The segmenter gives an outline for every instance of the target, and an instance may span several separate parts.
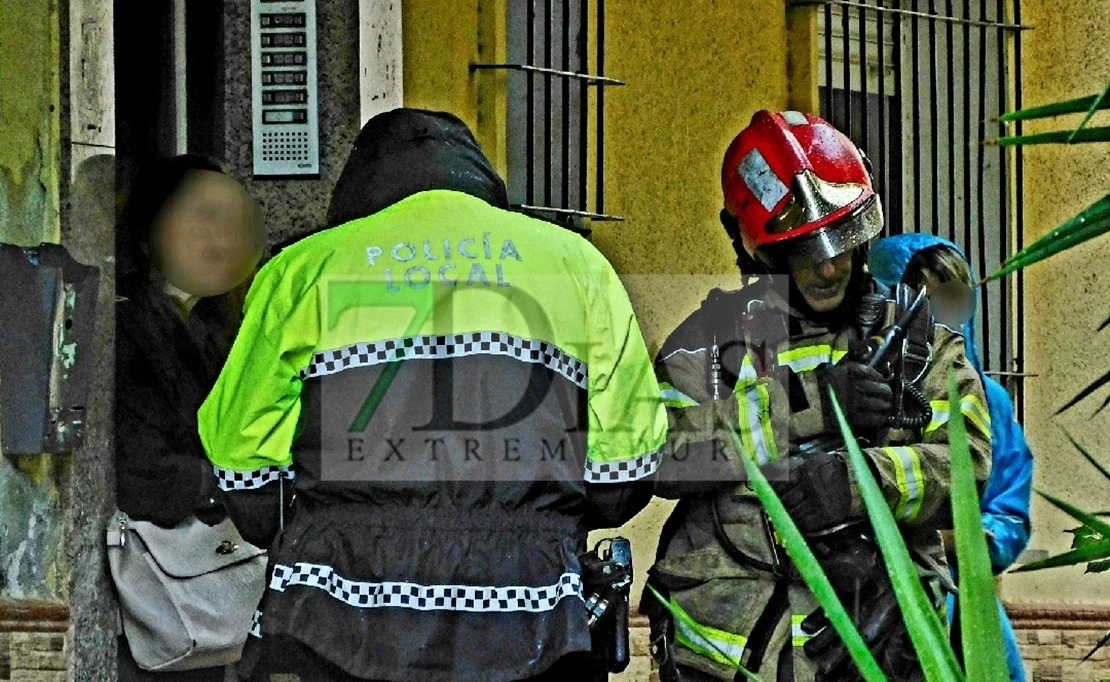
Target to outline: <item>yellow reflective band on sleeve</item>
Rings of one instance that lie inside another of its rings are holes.
[[[936,401],[930,401],[930,406],[932,410],[932,416],[931,420],[924,430],[925,434],[931,433],[946,425],[950,417],[950,405],[948,400],[938,400]]]
[[[835,350],[828,344],[797,347],[778,353],[778,365],[787,366],[795,373],[802,373],[812,371],[821,364],[838,362],[847,355],[847,351]]]
[[[662,402],[668,407],[681,409],[698,406],[698,402],[684,393],[675,388],[671,384],[661,381],[660,385]]]
[[[903,521],[912,521],[917,518],[921,510],[924,494],[924,479],[919,456],[912,447],[888,447],[881,448],[892,462],[899,494],[899,500],[895,512],[896,519]]]
[[[738,419],[742,443],[747,451],[747,455],[753,458],[762,466],[778,459],[777,447],[770,421],[769,393],[764,383],[756,381],[737,383],[736,390],[739,414]]]
[[[736,668],[741,665],[748,638],[698,623],[672,599],[670,603],[676,614],[675,621],[677,642],[699,655],[703,656],[720,664]]]
[[[802,629],[801,625],[807,616],[794,614],[792,617],[792,642],[794,647],[801,647],[813,637],[812,635],[807,635]]]
[[[991,437],[991,420],[988,411],[976,395],[966,395],[961,398],[961,412],[981,433],[989,438]]]
[[[961,397],[960,411],[971,424],[984,435],[989,438],[991,434],[990,419],[989,412],[975,394]],[[949,401],[945,400],[929,402],[933,412],[932,419],[923,433],[927,434],[937,430],[947,424],[950,418],[951,408]]]

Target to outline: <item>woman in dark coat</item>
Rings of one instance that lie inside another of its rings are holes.
[[[118,276],[115,434],[118,507],[132,518],[171,528],[194,515],[212,525],[227,516],[219,500],[215,478],[198,436],[196,413],[218,376],[238,324],[242,298],[237,295],[261,256],[265,238],[259,208],[239,183],[222,172],[218,165],[199,156],[181,156],[157,162],[140,176],[131,192],[117,236]],[[120,637],[119,680],[157,680],[161,682],[223,681],[223,668],[171,673],[142,671],[135,663],[125,638]]]

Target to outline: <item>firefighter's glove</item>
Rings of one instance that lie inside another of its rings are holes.
[[[846,604],[853,621],[880,667],[889,679],[910,682],[924,681],[924,677],[890,583],[886,580],[874,590],[860,595],[856,603]],[[804,633],[815,636],[803,645],[803,651],[817,666],[816,682],[862,682],[863,678],[839,635],[830,624],[823,610],[819,609],[804,620],[801,626]]]
[[[808,535],[835,528],[855,519],[852,510],[852,493],[847,465],[837,454],[820,452],[809,455],[790,457],[764,466],[763,471],[801,532]]]
[[[892,387],[879,371],[862,363],[846,358],[837,364],[826,363],[818,366],[815,370],[818,381],[826,429],[834,434],[840,432],[829,394],[829,387],[833,390],[849,424],[854,430],[867,431],[884,428],[894,414]]]

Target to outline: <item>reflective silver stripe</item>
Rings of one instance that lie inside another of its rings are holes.
[[[920,461],[916,453],[912,448],[903,446],[892,447],[888,446],[883,448],[894,464],[896,481],[900,490],[900,499],[895,513],[899,520],[912,521],[919,515],[922,504],[922,497],[923,477]]]
[[[267,484],[280,479],[295,480],[296,475],[289,464],[280,466],[270,466],[251,471],[240,471],[213,466],[213,470],[216,476],[219,487],[224,491],[251,490],[260,488]]]
[[[745,356],[738,377],[738,383],[742,381],[753,381],[759,378],[749,356]]]
[[[679,641],[691,649],[720,663],[728,665],[735,665],[741,662],[746,649],[740,642],[746,639],[739,636],[733,636],[736,641],[731,641],[698,631],[704,628],[698,628],[682,619],[675,618],[675,624],[678,630]]]
[[[792,615],[792,645],[795,647],[801,647],[814,636],[808,634],[803,630],[802,625],[806,617],[805,615],[798,615]]]
[[[661,397],[665,404],[672,407],[688,407],[697,406],[699,403],[695,400],[681,391],[672,387],[661,388]]]
[[[635,481],[653,475],[658,468],[661,458],[661,452],[657,450],[633,459],[608,462],[597,462],[587,458],[584,478],[587,483],[621,483]]]
[[[341,577],[329,566],[305,563],[298,563],[293,566],[279,564],[275,566],[269,589],[282,591],[291,586],[302,586],[323,590],[333,597],[355,608],[377,608],[390,607],[426,611],[443,610],[473,612],[545,612],[554,609],[561,600],[568,597],[582,598],[581,576],[573,573],[563,573],[555,584],[538,587],[517,586],[495,587],[459,585],[425,585],[403,582],[360,582]]]
[[[761,384],[756,383],[747,387],[744,392],[747,402],[746,416],[747,420],[747,429],[750,435],[753,452],[760,465],[765,465],[776,459],[772,454],[772,450],[765,437],[764,426],[762,417],[763,400],[760,392]]]
[[[560,374],[581,388],[587,388],[587,364],[549,342],[518,337],[502,332],[475,332],[445,336],[420,336],[351,345],[347,347],[316,353],[308,366],[301,370],[301,379],[307,379],[336,373],[352,368],[373,366],[402,360],[423,359],[435,360],[475,355],[498,355],[512,357],[523,362],[541,364]]]
[[[659,361],[664,362],[674,356],[680,354],[687,354],[694,355],[706,352],[708,348],[690,349],[679,348],[665,356],[661,357]]]
[[[738,166],[737,171],[752,193],[768,212],[773,211],[780,201],[788,195],[790,190],[773,171],[759,149],[752,149],[741,161]]]
[[[791,126],[808,124],[808,120],[804,113],[797,111],[783,111],[782,115],[785,121]]]

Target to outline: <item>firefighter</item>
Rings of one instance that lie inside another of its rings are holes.
[[[200,411],[200,433],[235,521],[248,541],[270,548],[270,580],[243,664],[247,673],[266,670],[263,649],[274,667],[314,680],[412,680],[429,682],[596,679],[605,674],[590,657],[591,641],[580,560],[589,530],[622,524],[649,501],[667,422],[650,359],[626,293],[606,258],[578,235],[508,210],[505,187],[466,126],[450,114],[402,109],[375,116],[363,128],[334,191],[327,229],[287,247],[258,273],[246,303],[244,325],[215,388]]]
[[[955,244],[936,235],[911,233],[886,238],[879,241],[869,255],[869,269],[877,280],[892,285],[900,282],[916,288],[926,288],[937,321],[964,334],[968,358],[979,372],[985,387],[992,428],[992,467],[987,486],[981,497],[982,519],[993,569],[996,575],[1004,572],[1015,562],[1029,544],[1032,528],[1030,510],[1034,459],[1022,427],[1016,420],[1014,406],[1009,394],[999,382],[983,373],[975,341],[976,293],[967,259]],[[999,607],[1010,682],[1025,682],[1026,678],[1021,652],[1010,620],[999,599]],[[948,601],[953,646],[960,652],[959,622],[954,595]],[[942,531],[950,559],[955,550],[950,531]]]
[[[875,283],[865,269],[868,246],[883,228],[883,214],[864,156],[848,138],[819,117],[793,112],[759,111],[726,150],[722,171],[724,207],[720,218],[733,243],[747,285],[736,291],[715,291],[669,336],[655,365],[670,419],[670,435],[656,486],[659,496],[680,500],[665,527],[648,583],[664,597],[666,608],[648,594],[640,602],[652,620],[653,648],[664,682],[744,679],[740,666],[767,680],[853,680],[859,673],[790,562],[744,474],[740,456],[752,458],[762,466],[891,680],[923,680],[869,527],[829,399],[832,387],[920,566],[923,581],[941,609],[945,558],[937,529],[950,527],[947,423],[950,408],[966,414],[977,478],[985,482],[989,469],[990,429],[981,380],[966,358],[962,337],[934,324],[925,304],[904,288],[888,289]],[[961,404],[948,406],[948,366],[955,367]],[[735,451],[729,433],[737,431],[742,452]]]

